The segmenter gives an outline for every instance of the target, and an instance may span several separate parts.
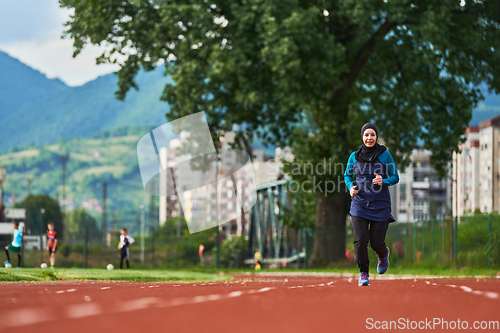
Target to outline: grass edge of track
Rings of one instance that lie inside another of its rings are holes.
[[[0,283],[11,282],[39,282],[62,281],[89,281],[112,282],[172,282],[181,283],[226,281],[232,278],[224,273],[194,271],[186,270],[113,270],[72,268],[50,269],[30,268],[10,269],[0,269]]]

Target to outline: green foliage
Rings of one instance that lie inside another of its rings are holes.
[[[286,202],[283,206],[279,201],[278,203],[279,211],[278,218],[283,219],[284,224],[294,229],[297,229],[310,227],[314,227],[315,223],[316,199],[316,195],[312,192],[310,193],[300,190],[296,191],[290,191],[290,198],[293,209],[289,208]]]
[[[142,184],[138,167],[136,145],[142,134],[115,137],[104,137],[100,139],[77,139],[65,140],[59,144],[47,145],[14,153],[0,155],[0,164],[6,168],[7,179],[3,186],[7,193],[15,186],[15,195],[25,195],[28,191],[26,179],[27,174],[35,179],[32,184],[32,193],[46,193],[52,197],[60,196],[62,192],[62,164],[60,154],[68,151],[70,156],[67,164],[66,197],[74,199],[77,208],[84,201],[95,198],[101,201],[102,195],[102,183],[107,181],[109,194],[107,203],[110,210],[117,211],[116,220],[125,225],[135,225],[135,211],[130,207],[138,207],[144,200]],[[136,129],[127,129],[127,131],[139,133],[143,127]],[[39,218],[36,213],[29,213],[35,220]],[[107,221],[111,222],[111,213]]]
[[[199,245],[203,244],[205,248],[205,253],[215,247],[214,229],[205,230],[194,234],[189,234],[186,219],[179,217],[168,219],[167,220],[156,232],[156,241],[160,243],[171,245],[176,256],[176,265],[179,267],[187,267],[199,265],[200,260],[198,255]],[[179,223],[181,237],[177,238],[178,224]]]
[[[220,263],[221,267],[234,268],[243,266],[243,260],[248,249],[248,240],[243,236],[235,236],[225,239],[222,243],[220,249]],[[213,262],[215,262],[216,258],[215,247],[212,251]]]
[[[45,194],[41,195],[34,195],[28,196],[20,203],[18,207],[27,209],[29,218],[29,229],[32,234],[44,234],[47,230],[47,225],[49,222],[53,222],[59,237],[62,237],[64,233],[62,222],[62,215],[61,208],[56,200]],[[43,214],[40,210],[44,210]]]
[[[76,0],[60,0],[61,6],[75,10],[75,14],[69,22],[66,34],[74,39],[76,56],[88,42],[96,44],[106,41],[116,47],[111,53],[103,53],[97,60],[101,63],[110,62],[125,46],[132,45],[138,52],[129,55],[118,74],[118,97],[122,99],[130,88],[137,88],[135,77],[141,67],[151,70],[160,59],[168,62],[169,54],[176,57],[175,65],[167,68],[176,84],[167,84],[162,98],[173,106],[168,115],[175,118],[201,110],[208,112],[210,128],[230,130],[233,124],[245,124],[244,132],[257,131],[266,141],[288,144],[297,140],[291,135],[298,120],[310,117],[313,122],[307,132],[315,134],[315,144],[323,150],[321,156],[346,161],[350,150],[361,144],[358,133],[361,124],[368,119],[384,122],[379,131],[393,151],[397,162],[409,163],[405,156],[415,147],[418,136],[423,139],[426,147],[433,151],[432,161],[441,171],[458,144],[481,93],[471,86],[485,82],[499,90],[499,83],[493,79],[499,59],[492,54],[499,36],[496,13],[500,5],[493,1],[469,2],[463,7],[456,1],[427,1],[411,6],[405,2],[390,4],[368,0],[352,2],[332,1],[320,4],[314,1],[298,2],[274,2],[255,0],[238,3],[226,0],[207,2],[200,0],[182,4],[145,1],[118,1],[98,0],[84,4]],[[451,116],[455,119],[453,123],[446,121]],[[222,113],[224,109],[235,111]]]
[[[66,235],[68,239],[72,240],[85,241],[86,237],[90,243],[101,242],[101,234],[99,229],[98,229],[96,220],[92,216],[87,213],[85,209],[80,208],[72,211],[68,214],[66,229]]]

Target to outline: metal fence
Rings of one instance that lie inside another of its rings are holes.
[[[402,266],[443,267],[462,267],[477,268],[500,267],[500,214],[477,214],[469,216],[464,216],[457,218],[447,218],[422,220],[406,223],[391,223],[386,236],[386,244],[391,248],[391,264]],[[353,242],[352,227],[348,226],[347,243],[348,249],[353,250]]]

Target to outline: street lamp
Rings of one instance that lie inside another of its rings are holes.
[[[145,261],[144,256],[144,245],[145,219],[145,207],[142,203],[140,206],[141,212],[141,262],[143,266]]]

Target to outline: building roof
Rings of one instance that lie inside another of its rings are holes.
[[[470,126],[468,127],[467,127],[465,132],[466,134],[473,133],[479,133],[479,126]]]
[[[479,128],[482,129],[489,127],[500,127],[500,115],[497,115],[497,116],[490,118],[481,122],[480,121]]]

